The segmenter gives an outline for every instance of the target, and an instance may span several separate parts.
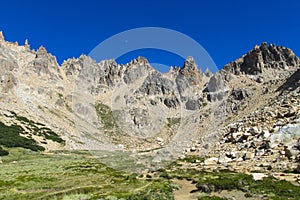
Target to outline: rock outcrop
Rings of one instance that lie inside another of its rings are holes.
[[[300,62],[298,57],[289,49],[281,46],[277,46],[272,44],[268,45],[267,43],[263,43],[259,46],[255,46],[253,50],[252,50],[241,58],[229,64],[224,67],[225,70],[237,75],[241,73],[245,74],[254,75],[258,75],[271,69],[287,69],[290,67],[298,67]]]

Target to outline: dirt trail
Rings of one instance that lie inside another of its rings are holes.
[[[184,180],[180,180],[176,179],[172,181],[180,186],[181,188],[178,190],[174,191],[174,194],[175,200],[197,200],[198,195],[195,193],[189,193],[197,188],[191,182],[191,181]]]
[[[191,191],[195,190],[196,189],[195,185],[190,182],[192,181],[174,179],[173,182],[179,185],[180,185],[181,188],[178,190],[174,191],[174,194],[175,200],[197,200],[199,196],[202,196],[200,192],[191,193]],[[249,197],[245,197],[245,193],[241,191],[235,190],[232,191],[224,190],[220,192],[214,192],[209,195],[211,196],[215,196],[232,199],[247,200],[254,200],[263,198],[261,196]]]

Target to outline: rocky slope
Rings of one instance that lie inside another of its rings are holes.
[[[27,40],[24,45],[5,41],[1,32],[0,39],[0,58],[1,84],[0,121],[7,126],[15,125],[21,127],[18,136],[34,140],[36,144],[48,150],[61,149],[117,150],[146,152],[152,149],[157,162],[172,157],[183,157],[188,154],[212,157],[206,164],[241,166],[255,168],[258,164],[270,169],[286,169],[295,167],[299,154],[299,74],[300,62],[297,56],[288,48],[263,43],[239,59],[227,65],[216,74],[199,71],[194,59],[189,56],[182,67],[174,67],[167,73],[163,74],[153,69],[145,58],[140,57],[125,65],[121,65],[112,60],[105,60],[98,63],[86,56],[68,59],[60,67],[55,58],[42,46],[37,51],[31,50]],[[282,160],[286,163],[283,167]]]

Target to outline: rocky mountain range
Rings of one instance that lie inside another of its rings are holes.
[[[160,162],[165,159],[183,157],[190,154],[204,156],[208,159],[198,165],[205,167],[219,166],[232,167],[237,170],[259,169],[270,170],[281,170],[296,169],[299,163],[300,137],[300,60],[291,50],[285,47],[264,43],[254,48],[237,60],[228,64],[221,70],[215,74],[199,71],[197,65],[192,57],[188,57],[182,67],[171,67],[168,73],[161,73],[154,69],[145,58],[140,57],[123,66],[112,60],[105,60],[98,63],[88,56],[83,55],[78,58],[71,58],[59,65],[54,56],[47,52],[44,46],[35,51],[31,49],[27,41],[22,45],[6,41],[0,33],[0,64],[1,84],[0,119],[1,127],[17,132],[17,136],[26,142],[34,150],[77,149],[121,151],[132,152],[150,152],[154,157],[153,162]],[[0,145],[25,147],[23,143],[11,143],[0,139]]]

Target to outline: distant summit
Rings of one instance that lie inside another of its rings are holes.
[[[294,67],[299,66],[300,62],[298,57],[293,53],[293,51],[288,48],[282,46],[278,46],[271,44],[269,45],[265,42],[260,45],[261,46],[256,45],[253,49],[241,58],[235,61],[228,64],[224,67],[225,70],[237,74],[243,73],[248,74],[255,75],[263,73],[271,69],[286,69],[289,67]]]

